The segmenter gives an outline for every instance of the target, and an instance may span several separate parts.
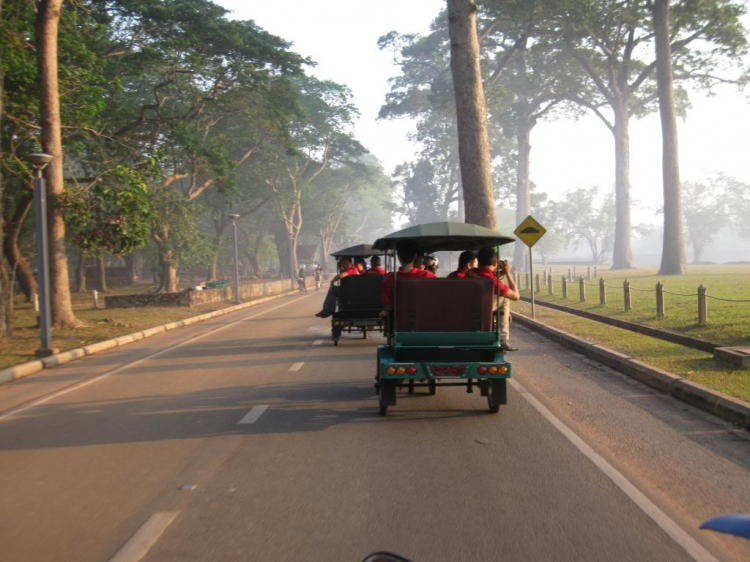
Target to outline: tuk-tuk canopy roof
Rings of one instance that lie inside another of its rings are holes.
[[[346,257],[369,257],[377,255],[384,255],[383,251],[376,249],[371,244],[360,244],[348,248],[342,249],[330,254],[331,256],[339,258]]]
[[[386,250],[394,246],[399,241],[405,239],[411,239],[417,244],[421,252],[429,253],[439,251],[455,251],[472,250],[487,246],[502,245],[514,242],[515,238],[475,224],[452,222],[438,222],[413,226],[397,231],[377,240],[372,247],[382,250]]]

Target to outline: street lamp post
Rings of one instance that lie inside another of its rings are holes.
[[[241,217],[237,214],[230,214],[229,217],[232,221],[234,244],[234,294],[235,298],[234,300],[237,305],[241,303],[240,287],[239,264],[238,242],[236,221]]]
[[[43,153],[31,153],[25,159],[34,167],[35,209],[35,222],[38,269],[39,301],[39,321],[41,332],[41,348],[36,351],[37,357],[45,357],[55,354],[58,350],[52,348],[49,267],[49,255],[47,213],[47,203],[45,181],[42,174],[43,169],[52,161],[53,156]]]

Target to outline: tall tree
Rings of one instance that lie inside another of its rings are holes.
[[[64,192],[63,167],[63,156],[60,111],[60,101],[58,87],[58,33],[62,4],[62,0],[39,0],[36,27],[36,43],[39,73],[42,142],[43,150],[52,156],[52,160],[44,171],[49,199],[51,203],[48,219],[50,250],[50,290],[52,326],[57,327],[74,327],[79,324],[73,312],[70,292],[64,218],[61,208],[57,204],[57,197]]]
[[[685,182],[682,186],[684,198],[684,213],[686,233],[693,250],[693,263],[700,263],[704,258],[705,250],[726,225],[726,218],[732,201],[726,192],[727,187],[734,187],[732,183],[726,182],[724,177],[713,178],[708,182]]]
[[[9,333],[10,329],[10,314],[9,316],[11,293],[11,288],[9,283],[5,260],[0,257],[0,337],[3,337]],[[3,237],[5,230],[5,226],[3,221],[4,183],[2,175],[2,171],[0,168],[0,243],[4,243]],[[2,47],[0,44],[0,130],[2,130],[3,100],[4,91],[3,86],[3,67],[2,63],[3,57]],[[3,0],[0,0],[0,24],[3,20]]]
[[[451,65],[456,103],[459,154],[466,222],[481,225],[492,229],[496,228],[495,203],[492,184],[489,143],[487,129],[487,112],[481,73],[479,45],[476,23],[477,6],[474,0],[448,0],[448,23],[451,46]]]
[[[632,267],[630,179],[630,148],[629,127],[631,118],[643,116],[655,110],[658,95],[655,80],[656,60],[648,55],[654,35],[650,5],[653,0],[571,0],[560,3],[553,35],[561,37],[571,56],[579,63],[598,91],[598,98],[573,97],[574,101],[590,109],[607,127],[613,135],[615,148],[616,228],[612,269],[627,269]],[[747,44],[741,18],[745,11],[744,4],[733,0],[679,0],[674,4],[669,44],[675,80],[689,80],[705,88],[733,79],[716,75],[715,71],[728,61],[739,62]],[[687,98],[685,90],[680,89],[675,92],[677,100],[683,108]],[[611,115],[605,115],[604,107],[608,107]]]
[[[664,203],[664,228],[660,275],[686,274],[686,266],[679,164],[678,137],[674,94],[670,37],[670,0],[654,0],[652,5],[656,55],[655,57],[657,86],[662,135],[662,164]]]

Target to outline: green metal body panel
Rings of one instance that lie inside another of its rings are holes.
[[[398,332],[394,334],[394,342],[396,347],[420,348],[449,347],[490,348],[499,347],[499,335],[494,332]]]
[[[498,347],[494,361],[465,361],[447,362],[443,360],[437,361],[422,360],[418,361],[402,361],[396,360],[393,349],[387,345],[379,346],[379,373],[382,380],[419,380],[423,379],[432,380],[436,378],[457,380],[468,379],[507,379],[512,378],[512,364],[504,360],[504,355]],[[463,374],[459,376],[435,376],[432,371],[433,367],[452,367],[465,366],[466,368]],[[481,375],[478,371],[480,366],[503,365],[507,367],[508,371],[505,375],[485,373]],[[413,376],[406,373],[402,375],[397,374],[389,375],[386,370],[391,366],[396,367],[402,366],[406,368],[414,366],[417,372]]]

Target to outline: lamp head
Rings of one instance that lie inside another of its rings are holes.
[[[239,214],[229,214],[228,217],[233,221],[239,220],[240,216]]]
[[[44,153],[31,153],[26,156],[25,159],[28,162],[33,166],[39,170],[43,169],[51,162],[53,158],[51,155]]]

